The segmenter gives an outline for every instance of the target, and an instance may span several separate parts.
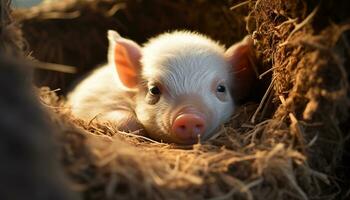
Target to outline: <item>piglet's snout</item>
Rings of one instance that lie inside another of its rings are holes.
[[[185,113],[178,115],[173,122],[172,129],[172,133],[178,138],[185,141],[192,142],[198,138],[198,136],[203,135],[206,130],[206,121],[204,117],[202,115],[194,113]]]

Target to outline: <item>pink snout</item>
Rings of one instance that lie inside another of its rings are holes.
[[[184,113],[186,114],[181,114],[177,116],[173,122],[172,129],[172,133],[178,138],[185,141],[192,142],[205,132],[206,128],[206,123],[204,117],[198,114],[190,113]]]

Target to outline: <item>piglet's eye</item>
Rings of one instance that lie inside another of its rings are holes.
[[[216,91],[222,93],[226,92],[226,87],[222,85],[218,85],[216,90],[218,90]]]
[[[152,95],[160,95],[161,93],[161,92],[158,86],[151,86],[149,89],[149,93]]]
[[[161,90],[160,90],[159,86],[155,85],[152,85],[148,87],[148,92],[145,98],[146,102],[151,105],[153,105],[157,103],[160,99]]]

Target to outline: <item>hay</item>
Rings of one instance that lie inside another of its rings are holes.
[[[289,126],[290,134],[295,142],[294,147],[308,156],[308,164],[325,173],[336,173],[335,169],[343,155],[344,145],[349,134],[347,131],[341,132],[342,123],[347,123],[349,108],[349,86],[347,70],[349,67],[343,53],[347,44],[342,39],[346,30],[350,28],[350,24],[340,25],[329,24],[317,32],[321,25],[312,19],[324,20],[316,13],[322,13],[325,5],[308,6],[302,1],[297,1],[293,4],[287,4],[279,0],[274,1],[260,1],[256,2],[253,16],[256,21],[256,30],[253,34],[258,41],[257,49],[268,50],[263,53],[265,62],[271,62],[274,68],[273,76],[275,93],[275,101],[283,101],[274,115],[274,119],[285,121]],[[314,139],[318,141],[312,145],[307,144]],[[335,15],[329,15],[330,20]],[[272,15],[277,20],[271,20]],[[296,18],[303,15],[303,18]]]
[[[112,199],[117,197],[121,199],[136,199],[141,197],[147,199],[201,199],[205,198],[224,199],[231,197],[243,199],[275,199],[281,197],[295,197],[299,199],[305,195],[296,183],[295,177],[296,169],[302,170],[305,157],[299,152],[288,147],[282,143],[278,143],[270,148],[259,142],[259,135],[269,121],[265,121],[253,128],[249,126],[243,129],[242,124],[249,122],[250,113],[254,112],[256,105],[241,107],[235,118],[240,118],[240,122],[235,121],[222,128],[222,133],[217,137],[202,144],[197,144],[193,146],[178,146],[171,144],[160,143],[131,134],[117,132],[112,126],[85,122],[75,119],[67,113],[67,109],[59,105],[48,102],[47,104],[56,111],[60,116],[53,117],[53,121],[60,125],[62,132],[59,136],[62,142],[63,156],[63,161],[66,169],[75,182],[74,188],[82,192],[87,199]],[[57,99],[54,94],[45,89],[41,98],[48,100]]]
[[[349,46],[345,32],[350,26],[346,24],[342,24],[348,15],[345,0],[335,4],[326,1],[320,5],[313,1],[258,0],[245,2],[236,10],[248,5],[247,29],[253,36],[262,65],[258,69],[259,74],[272,73],[271,86],[264,96],[264,101],[240,106],[230,122],[226,124],[214,138],[201,144],[190,146],[178,146],[171,144],[164,144],[131,134],[118,132],[112,125],[81,121],[71,116],[63,101],[46,88],[40,91],[40,96],[44,105],[52,113],[51,120],[56,126],[61,147],[61,158],[64,168],[73,181],[71,188],[81,193],[84,199],[279,199],[336,199],[349,197],[348,185],[337,177],[349,177],[342,165],[344,146],[350,135],[347,128],[349,108]],[[131,1],[137,8],[142,6],[143,12],[130,13],[130,17],[150,12],[158,8]],[[175,3],[155,1],[162,5],[169,5],[177,11],[181,8],[181,1]],[[68,7],[74,4],[64,4],[63,10],[73,11],[80,7]],[[214,30],[218,33],[233,34],[228,27],[227,31]],[[95,6],[104,1],[92,1],[86,4]],[[156,25],[159,21],[148,22]],[[333,24],[328,20],[332,20],[339,25]],[[41,12],[47,12],[42,8]]]

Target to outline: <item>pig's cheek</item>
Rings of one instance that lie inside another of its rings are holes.
[[[213,98],[211,102],[207,102],[207,104],[212,111],[211,113],[209,125],[207,131],[203,137],[204,140],[209,138],[214,134],[215,134],[222,124],[228,121],[232,115],[233,113],[233,103],[231,103],[232,99],[226,102],[221,102],[214,99]]]
[[[157,114],[154,109],[154,105],[150,105],[143,103],[142,104],[138,104],[138,105],[136,108],[136,113],[137,117],[141,123],[145,126],[146,129],[149,129],[150,125],[156,126],[156,121],[155,121],[157,116],[155,115]]]
[[[138,104],[135,111],[139,120],[144,126],[149,133],[149,134],[160,135],[164,135],[168,132],[166,127],[163,121],[163,117],[165,112],[165,105],[160,102],[155,105],[142,104]]]
[[[216,100],[216,103],[211,104],[215,106],[211,109],[213,109],[216,111],[218,120],[219,122],[217,123],[223,123],[229,120],[230,117],[233,113],[234,105],[232,96],[230,92],[228,92],[225,97],[225,101]]]
[[[229,102],[228,102],[223,105],[222,105],[220,110],[221,110],[219,115],[218,118],[219,123],[218,121],[218,123],[219,125],[224,123],[228,121],[229,121],[229,120],[233,113],[233,103]]]

